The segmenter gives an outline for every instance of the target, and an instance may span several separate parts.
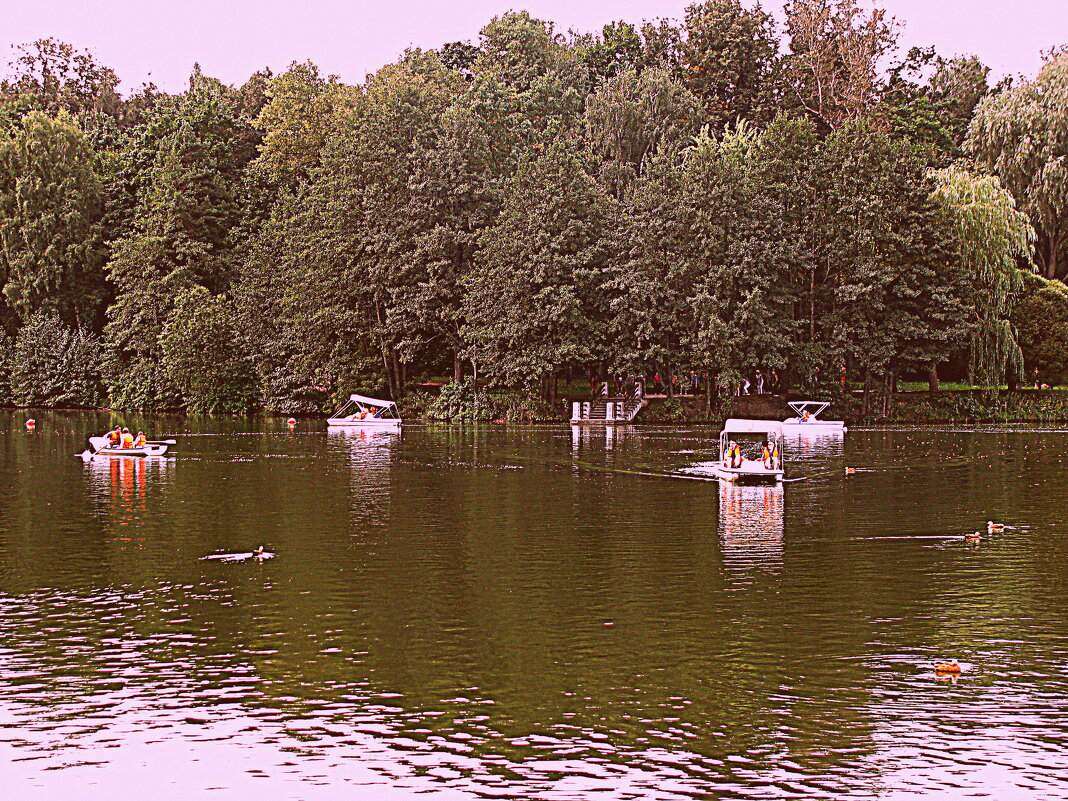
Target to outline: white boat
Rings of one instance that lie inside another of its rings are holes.
[[[812,431],[825,433],[846,432],[847,430],[844,421],[826,420],[819,419],[819,415],[830,406],[829,402],[804,400],[788,402],[788,405],[797,415],[783,421],[782,425],[792,433],[802,431]]]
[[[150,442],[141,447],[123,448],[115,448],[110,446],[108,438],[103,436],[88,437],[89,449],[82,456],[104,456],[108,457],[127,456],[145,457],[150,456],[161,456],[165,454],[171,445],[175,444],[175,440],[170,440],[155,442]]]
[[[353,394],[346,403],[327,420],[328,426],[349,426],[376,428],[395,428],[400,426],[402,422],[395,401],[384,400]]]
[[[782,481],[784,476],[782,457],[783,449],[783,424],[777,421],[738,419],[727,419],[719,437],[719,460],[713,464],[712,472],[723,480],[744,482],[755,481]],[[761,457],[764,443],[771,443],[778,455],[767,464]],[[731,442],[736,442],[742,452],[739,458],[733,459],[728,456],[728,447]]]

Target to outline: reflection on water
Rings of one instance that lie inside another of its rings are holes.
[[[781,566],[783,552],[784,524],[784,488],[782,484],[748,486],[720,480],[719,485],[719,533],[722,543],[724,564],[728,567],[742,568],[757,567],[769,568]]]
[[[753,487],[669,477],[716,456],[716,431],[694,427],[597,429],[410,426],[398,432],[287,431],[275,421],[147,420],[144,427],[178,435],[175,458],[84,463],[75,457],[87,431],[108,427],[98,415],[41,415],[35,435],[22,431],[20,418],[0,416],[0,786],[20,788],[16,799],[176,797],[291,799],[408,798],[418,792],[456,798],[626,799],[961,796],[1065,798],[1068,787],[1068,611],[1063,600],[1068,550],[1064,432],[850,431],[844,440],[788,443],[792,484]],[[966,548],[958,537],[991,519],[1004,520],[1014,531]],[[248,551],[261,544],[278,555],[268,562],[199,561],[204,554]],[[955,685],[938,680],[931,665],[957,658],[966,670]]]

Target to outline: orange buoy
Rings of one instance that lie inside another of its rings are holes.
[[[35,429],[36,423],[35,419],[31,418],[26,421],[25,425],[27,430],[31,431]]]
[[[955,660],[947,663],[939,663],[935,665],[935,669],[936,673],[947,673],[958,674],[962,672],[962,671],[958,663]]]

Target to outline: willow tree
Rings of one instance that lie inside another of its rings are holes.
[[[1035,80],[987,97],[977,106],[964,146],[998,175],[1033,221],[1037,231],[1037,259],[1046,278],[1065,278],[1068,270],[1068,151],[1068,49],[1049,53],[1046,62]]]
[[[1011,382],[1019,381],[1023,372],[1023,355],[1009,320],[1009,315],[1014,297],[1021,287],[1020,262],[1030,265],[1035,234],[1027,215],[1019,211],[1012,196],[995,176],[977,174],[958,165],[930,172],[936,185],[932,197],[945,214],[958,239],[960,256],[974,284],[969,369],[970,382],[995,387],[1006,375]]]

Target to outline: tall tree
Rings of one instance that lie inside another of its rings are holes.
[[[10,75],[0,83],[0,95],[8,104],[43,111],[53,116],[63,110],[77,121],[83,130],[91,131],[101,126],[107,118],[117,119],[122,113],[122,101],[117,91],[119,80],[114,70],[98,63],[90,52],[75,49],[71,44],[49,38],[17,46],[17,56],[9,65]]]
[[[774,19],[762,9],[758,2],[749,10],[738,0],[706,0],[687,7],[685,23],[686,37],[682,46],[683,68],[687,87],[703,100],[711,122],[718,128],[739,119],[768,120],[773,116],[779,60],[779,41],[775,31]]]
[[[895,47],[897,38],[896,22],[878,7],[866,14],[861,10],[858,0],[791,0],[786,7],[786,28],[789,39],[790,51],[785,60],[785,78],[799,107],[830,130],[865,116],[876,104],[884,87],[879,70],[880,59]]]
[[[975,290],[971,294],[974,323],[970,352],[970,372],[973,383],[997,386],[1007,375],[1013,382],[1022,379],[1023,356],[1009,320],[1014,296],[1022,285],[1017,265],[1030,262],[1034,231],[1026,216],[1017,210],[1015,201],[996,177],[973,173],[959,165],[933,172],[935,183],[933,196],[945,215],[960,244],[960,259]]]
[[[64,111],[55,119],[42,112],[32,112],[24,118],[14,138],[0,143],[0,280],[6,300],[24,321],[40,309],[56,311],[68,325],[99,329],[99,314],[107,296],[103,265],[106,257],[101,222],[104,212],[103,192],[93,153],[84,134]]]
[[[475,271],[465,278],[466,325],[470,359],[496,381],[510,386],[542,387],[546,396],[553,400],[557,373],[567,365],[595,362],[604,330],[596,324],[606,318],[607,300],[603,292],[604,238],[610,224],[611,203],[582,168],[566,142],[551,145],[541,156],[524,161],[507,187],[500,219],[484,234],[484,244]]]
[[[966,146],[979,161],[994,171],[1030,218],[1037,232],[1037,261],[1047,279],[1068,276],[1068,126],[1064,123],[1068,114],[1068,49],[1050,53],[1036,79],[988,97],[979,103],[969,129]]]

